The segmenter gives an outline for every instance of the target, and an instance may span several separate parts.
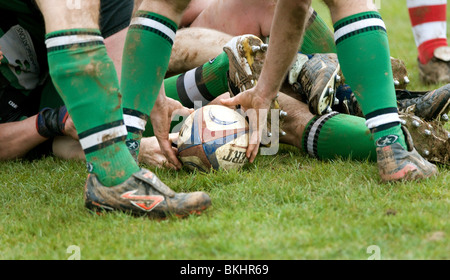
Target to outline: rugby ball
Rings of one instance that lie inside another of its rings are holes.
[[[239,169],[247,163],[246,151],[248,146],[249,139],[248,135],[249,131],[249,127],[245,118],[236,111],[227,107],[219,105],[207,105],[197,110],[188,117],[183,124],[180,130],[177,143],[178,149],[178,155],[183,165],[192,170],[196,169],[207,173],[210,169],[221,170]]]

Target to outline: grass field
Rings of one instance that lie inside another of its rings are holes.
[[[64,161],[51,157],[33,161],[18,161],[0,162],[0,259],[69,259],[76,253],[72,248],[79,248],[80,259],[176,259],[251,260],[330,259],[368,259],[377,253],[381,259],[450,259],[450,173],[448,167],[439,166],[440,175],[436,178],[417,183],[384,184],[380,182],[376,163],[344,160],[320,161],[310,158],[295,148],[282,146],[277,156],[259,156],[254,164],[239,172],[217,172],[206,174],[151,169],[176,191],[205,191],[212,197],[214,206],[203,215],[182,219],[171,219],[156,221],[115,213],[102,216],[93,215],[84,208],[83,189],[87,174],[84,162]],[[418,80],[415,46],[404,1],[381,1],[381,12],[388,28],[392,56],[403,59],[409,67],[411,83],[410,89],[427,89]],[[328,12],[319,1],[314,1],[314,7],[329,21]]]

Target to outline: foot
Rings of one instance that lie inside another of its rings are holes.
[[[255,86],[261,72],[265,57],[265,53],[267,50],[268,45],[263,43],[261,39],[253,35],[244,35],[235,37],[222,48],[227,53],[229,60],[229,69],[228,78],[230,94],[234,96],[242,92]]]
[[[450,83],[450,47],[446,46],[447,47],[441,47],[437,48],[434,52],[434,56],[427,64],[423,64],[418,61],[419,71],[419,76],[422,82],[426,84]]]
[[[406,128],[402,127],[407,141],[408,150],[405,150],[400,143],[394,141],[399,137],[395,135],[391,135],[380,138],[376,143],[377,162],[381,179],[386,182],[403,180],[408,181],[424,179],[432,176],[438,173],[436,166],[425,160],[414,148],[411,136]]]
[[[85,205],[87,208],[97,212],[105,210],[110,211],[117,210],[127,212],[138,215],[144,215],[155,218],[164,218],[170,215],[174,215],[180,217],[184,217],[193,214],[199,214],[211,205],[211,201],[208,195],[202,192],[186,193],[176,193],[163,183],[151,172],[145,169],[141,169],[140,171],[135,173],[127,180],[121,184],[116,186],[110,187],[103,186],[95,175],[90,174],[87,180],[85,188]]]
[[[445,121],[449,119],[447,114],[450,109],[450,83],[436,90],[425,92],[412,92],[404,90],[398,91],[397,92],[398,107],[400,112],[408,112],[413,113],[417,116],[426,120],[429,121],[441,118]]]
[[[289,82],[295,92],[301,95],[303,99],[309,106],[310,111],[312,114],[321,115],[331,111],[335,101],[336,86],[340,80],[338,73],[340,69],[336,54],[331,53],[329,54],[315,54],[311,56],[307,56],[302,54],[298,54],[296,64],[295,62],[289,73]]]

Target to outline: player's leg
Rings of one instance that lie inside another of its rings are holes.
[[[165,1],[152,1],[144,0],[140,5],[132,19],[125,42],[123,57],[121,88],[121,92],[123,96],[123,107],[125,123],[128,131],[127,144],[136,159],[139,151],[140,140],[150,117],[150,113],[155,103],[168,68],[171,53],[182,12],[188,4],[189,0]]]
[[[193,211],[198,212],[210,205],[210,198],[205,194],[177,194],[170,189],[148,170],[140,169],[129,152],[125,142],[127,131],[124,123],[118,81],[113,62],[108,56],[98,29],[99,1],[80,1],[81,9],[66,6],[66,2],[56,1],[39,1],[38,3],[46,21],[48,56],[51,76],[72,117],[80,139],[91,174],[88,178],[85,190],[85,200],[87,208],[112,210],[118,209],[139,214],[147,214],[158,217],[165,216],[168,212],[181,215],[186,215]]]
[[[333,112],[320,116],[314,115],[309,112],[307,105],[296,99],[284,93],[279,93],[278,100],[281,109],[287,113],[286,117],[280,117],[280,125],[282,130],[286,132],[285,136],[280,136],[280,143],[283,143],[295,146],[307,153],[311,156],[322,160],[333,159],[340,157],[344,159],[365,160],[367,159],[372,160],[376,159],[375,145],[363,118]]]
[[[437,168],[427,162],[423,163],[423,158],[412,149],[411,145],[407,143],[407,137],[402,130],[398,113],[390,58],[389,45],[385,25],[372,1],[344,0],[337,1],[325,0],[330,9],[334,24],[336,45],[340,64],[347,83],[352,89],[359,103],[366,118],[366,124],[373,134],[377,149],[380,174],[383,180],[413,179],[427,177],[437,173]]]
[[[172,56],[169,65],[169,69],[173,73],[178,74],[164,80],[164,84],[167,96],[179,101],[185,106],[193,109],[196,101],[196,106],[205,105],[221,94],[228,91],[228,86],[227,73],[229,69],[229,64],[227,55],[223,51],[223,47],[228,41],[232,39],[232,36],[215,30],[192,27],[180,30],[176,37]]]
[[[140,169],[130,155],[123,140],[126,135],[126,129],[123,122],[118,81],[113,63],[107,54],[98,24],[99,16],[99,1],[80,1],[81,8],[72,7],[64,1],[36,1],[44,16],[46,27],[46,40],[50,73],[56,88],[61,96],[73,120],[88,162],[89,171],[97,176],[104,185],[111,186],[120,184]]]
[[[326,23],[316,11],[312,8],[310,8],[310,13],[305,30],[303,41],[301,45],[300,51],[305,54],[324,53],[336,53],[336,47],[334,43],[334,39],[333,34]]]
[[[164,84],[167,96],[179,101],[186,107],[195,109],[202,106],[206,105],[221,94],[228,91],[227,73],[229,69],[229,64],[227,55],[224,53],[221,54],[200,66],[187,71],[187,72],[171,77],[164,80]]]
[[[167,74],[168,77],[186,72],[201,65],[214,58],[223,52],[223,47],[233,36],[214,29],[198,27],[190,27],[188,28],[183,28],[177,31]]]
[[[447,40],[447,31],[446,14],[447,0],[407,0],[407,4],[416,45],[418,52],[419,76],[423,82],[428,83],[450,82],[450,49]]]

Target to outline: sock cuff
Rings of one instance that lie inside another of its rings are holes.
[[[177,78],[176,85],[177,90],[179,99],[184,106],[190,108],[198,108],[199,105],[204,106],[211,102],[215,97],[211,94],[207,88],[203,79],[203,66],[201,66],[190,70],[182,74]],[[201,102],[201,104],[197,104],[197,102]]]
[[[136,29],[139,30],[145,30],[158,35],[165,39],[172,45],[173,45],[175,39],[175,35],[178,28],[176,23],[170,19],[158,14],[150,12],[144,11],[138,11],[132,19],[130,25],[130,30]]]
[[[98,126],[78,134],[80,143],[85,153],[88,154],[99,150],[119,142],[125,141],[127,136],[127,132],[126,127],[123,120],[119,120],[117,121]]]
[[[318,157],[318,153],[317,148],[319,136],[322,128],[325,123],[332,118],[340,114],[337,112],[332,112],[322,116],[316,116],[308,123],[302,138],[302,144],[303,150],[313,157]]]
[[[362,34],[373,31],[382,31],[386,34],[386,27],[383,20],[381,16],[378,12],[373,11],[369,12],[360,13],[344,18],[340,20],[334,24],[334,36],[336,44],[337,45],[342,42],[349,38]]]
[[[131,133],[140,134],[144,131],[148,121],[150,117],[146,114],[136,110],[132,109],[124,108],[123,110],[124,122],[125,126],[126,124],[127,131]]]
[[[101,33],[98,29],[71,29],[67,30],[62,30],[49,33],[45,35],[45,42],[48,52],[52,52],[58,50],[67,49],[71,48],[75,45],[82,47],[104,45],[104,39]]]
[[[366,125],[369,129],[373,130],[378,129],[379,131],[383,127],[393,123],[400,123],[400,119],[398,113],[398,108],[394,107],[389,107],[391,108],[385,108],[374,111],[365,115],[366,121]]]

